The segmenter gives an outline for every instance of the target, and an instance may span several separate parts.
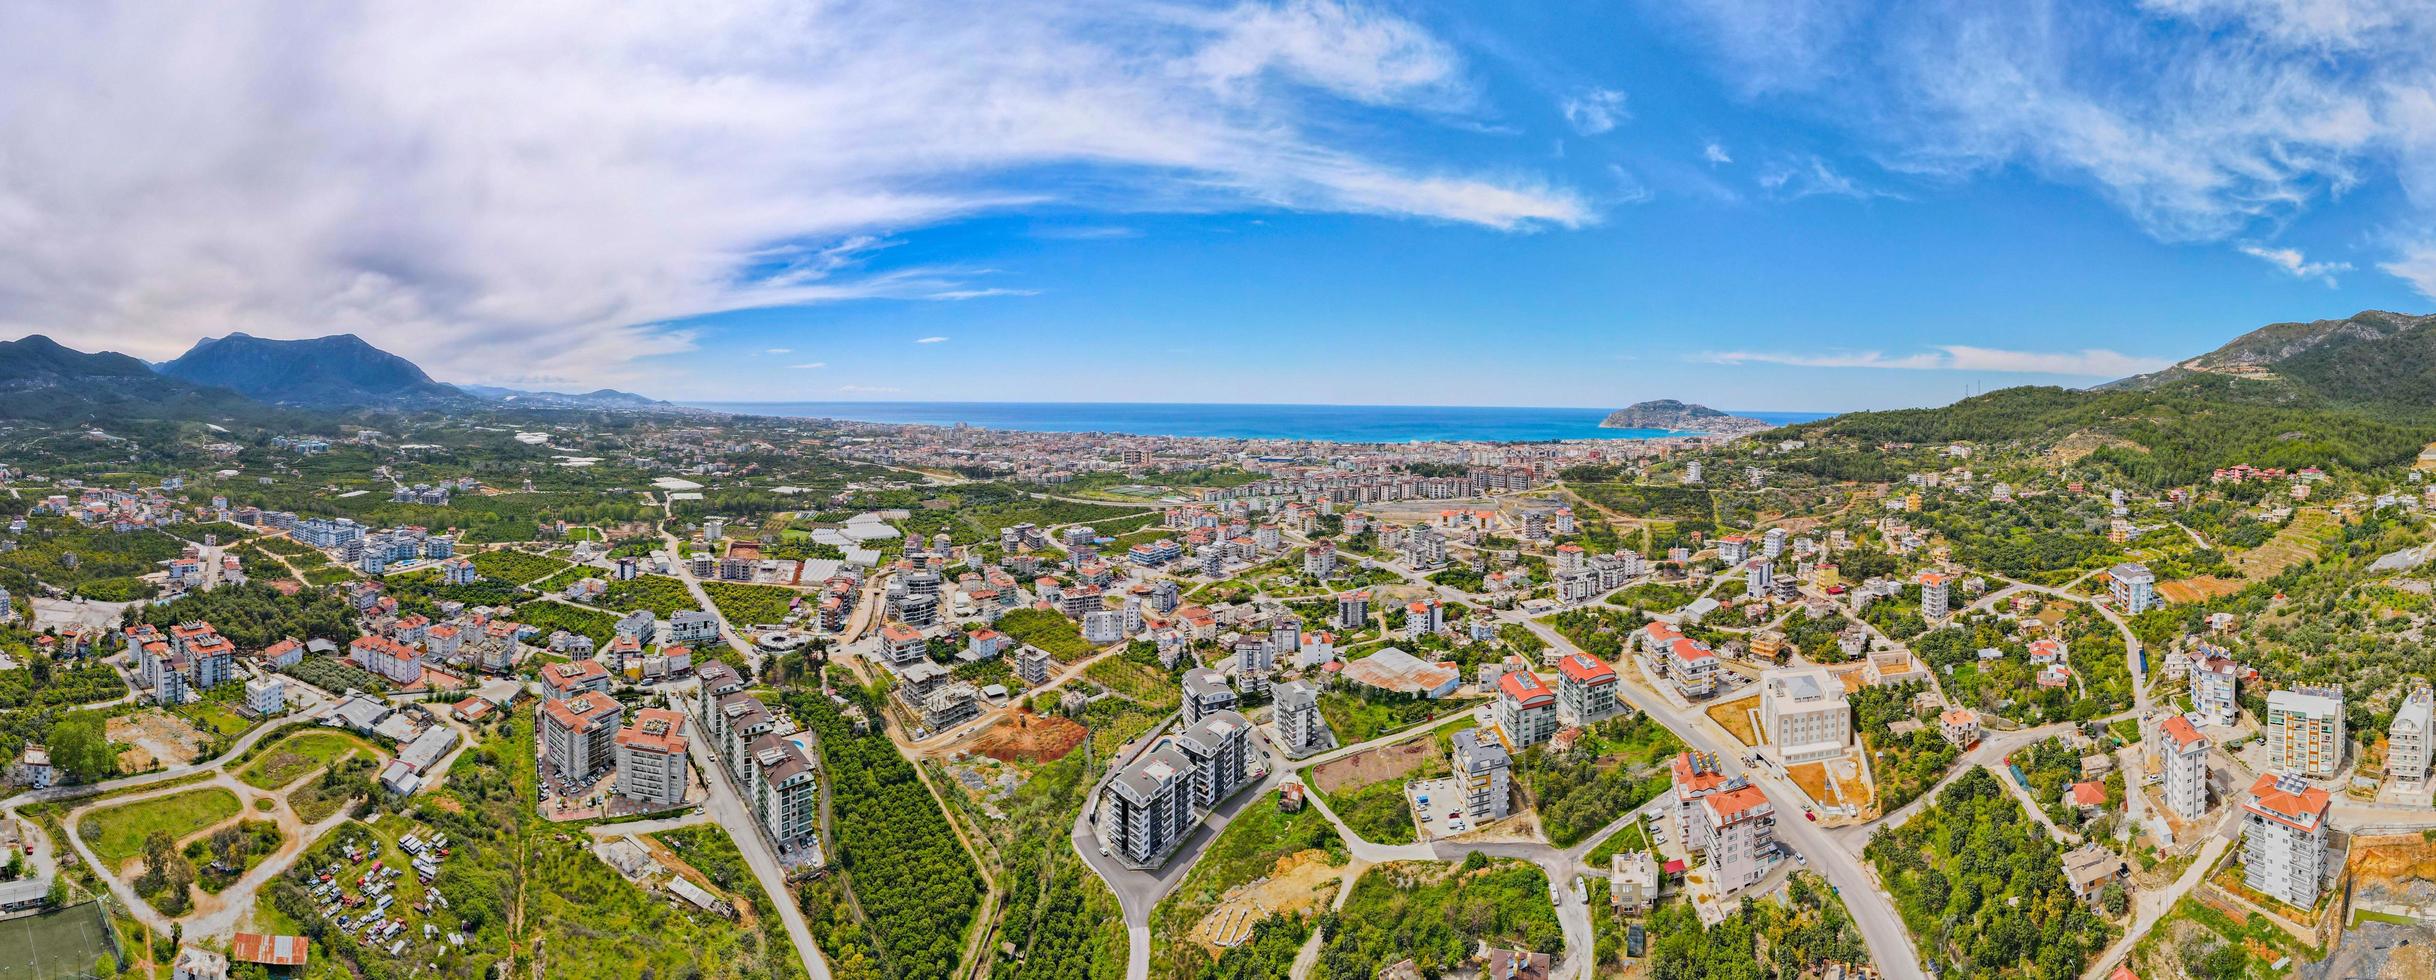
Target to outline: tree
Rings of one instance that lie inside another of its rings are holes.
[[[2111,882],[2106,885],[2101,894],[2101,902],[2110,916],[2119,917],[2125,914],[2129,906],[2128,894],[2120,882]]]
[[[48,746],[54,766],[67,775],[70,781],[82,783],[94,782],[116,773],[115,757],[108,744],[102,718],[96,714],[82,713],[63,718],[54,725],[49,736]]]

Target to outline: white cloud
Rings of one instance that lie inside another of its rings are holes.
[[[1697,359],[1727,365],[1770,364],[1811,368],[1851,368],[2045,374],[2090,377],[2121,377],[2158,370],[2170,365],[2172,360],[2132,356],[2105,349],[2053,352],[2019,351],[1946,344],[1930,351],[1892,356],[1880,351],[1777,352],[1745,351],[1714,352],[1701,355]]]
[[[2436,208],[2436,59],[2436,6],[2414,0],[2149,0],[2129,5],[2095,0],[2039,0],[1999,5],[1849,0],[1724,0],[1706,5],[1646,4],[1654,15],[1685,23],[1721,55],[1718,75],[1752,101],[1790,105],[1836,123],[1875,151],[1888,169],[1950,180],[2014,167],[2098,191],[2154,236],[2168,241],[2219,241],[2257,234],[2365,182],[2399,180],[2421,225]]]
[[[1762,188],[1782,198],[1793,199],[1822,195],[1847,197],[1862,200],[1878,197],[1893,197],[1892,193],[1867,186],[1835,169],[1819,156],[1813,156],[1774,163],[1759,174],[1757,181]]]
[[[942,336],[928,336],[913,341],[918,344],[927,345],[938,344],[947,342],[949,338]]]
[[[2405,281],[2423,295],[2436,299],[2436,241],[2425,241],[2404,246],[2395,260],[2380,264],[2380,269]]]
[[[208,9],[113,3],[0,7],[0,251],[0,334],[38,330],[155,359],[234,328],[280,338],[352,330],[453,380],[499,380],[506,371],[612,384],[644,375],[631,361],[692,348],[697,333],[670,324],[715,311],[880,297],[953,299],[974,296],[973,269],[876,266],[897,237],[950,218],[1048,203],[1083,211],[1315,210],[1458,222],[1515,230],[1593,222],[1593,204],[1571,189],[1475,160],[1379,155],[1378,116],[1422,126],[1457,120],[1476,97],[1463,59],[1416,22],[1353,0],[1244,0],[1216,10],[1164,4],[718,1],[678,8],[581,0],[505,5],[448,1],[352,8],[244,4]]]
[[[827,367],[826,362],[808,362],[789,365],[790,369],[799,370],[812,370],[823,369]]]
[[[1612,130],[1631,115],[1626,108],[1627,94],[1619,90],[1592,88],[1561,100],[1560,108],[1565,119],[1578,132],[1586,136],[1601,134]]]
[[[768,348],[764,353],[771,355],[782,355],[792,353],[792,348]]]
[[[1703,145],[1702,154],[1704,160],[1713,165],[1721,165],[1733,163],[1732,158],[1726,149],[1721,143],[1714,141],[1708,141]]]
[[[2352,270],[2351,264],[2340,262],[2311,262],[2297,249],[2287,247],[2275,248],[2245,243],[2237,248],[2240,253],[2262,260],[2296,278],[2320,280],[2331,286],[2336,284],[2335,274]]]

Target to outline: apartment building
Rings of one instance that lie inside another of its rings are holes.
[[[350,645],[350,659],[363,668],[399,684],[412,684],[420,681],[422,674],[421,651],[387,638],[369,635],[356,638]]]
[[[2109,571],[2111,596],[2125,615],[2136,615],[2156,606],[2158,602],[2153,573],[2142,564],[2125,562],[2112,567]]]
[[[1104,851],[1135,868],[1153,868],[1164,862],[1211,807],[1247,783],[1251,755],[1249,722],[1232,710],[1221,710],[1206,716],[1124,767],[1102,790],[1094,823]]]
[[[542,705],[540,731],[544,761],[563,778],[576,783],[588,782],[615,763],[614,741],[624,710],[620,702],[604,694],[584,693],[563,700],[547,701]]]
[[[1702,839],[1693,831],[1699,817],[1700,802],[1726,784],[1728,778],[1720,771],[1718,758],[1714,754],[1698,751],[1686,751],[1679,754],[1672,763],[1673,821],[1678,840],[1693,853],[1699,853]]]
[[[1587,725],[1612,717],[1620,708],[1616,693],[1617,674],[1610,666],[1585,652],[1575,651],[1559,659],[1558,698],[1557,716],[1560,724]]]
[[[1699,850],[1707,856],[1708,875],[1720,894],[1729,894],[1759,882],[1781,857],[1775,838],[1775,813],[1773,805],[1759,789],[1738,778],[1701,798],[1694,830],[1700,839]]]
[[[594,660],[578,660],[547,664],[539,672],[544,702],[561,700],[585,693],[608,694],[613,679],[606,667]]]
[[[2229,726],[2237,723],[2239,710],[2237,699],[2238,681],[2238,668],[2228,656],[2202,656],[2194,659],[2190,667],[2188,688],[2194,705],[2193,718],[2202,725]]]
[[[1499,741],[1477,728],[1457,732],[1451,738],[1454,777],[1460,785],[1462,811],[1475,825],[1510,815],[1511,759]]]
[[[2160,722],[2157,730],[2162,739],[2158,755],[2162,763],[2166,802],[2169,809],[2184,819],[2196,819],[2207,809],[2208,755],[2213,745],[2184,715],[2173,715]]]
[[[1557,697],[1538,676],[1530,671],[1512,671],[1498,679],[1498,698],[1493,709],[1493,716],[1506,744],[1515,751],[1546,741],[1554,735],[1558,726],[1556,715]]]
[[[1768,671],[1761,677],[1761,719],[1763,735],[1781,762],[1788,766],[1842,756],[1850,742],[1852,713],[1841,682],[1822,667]]]
[[[1301,756],[1328,747],[1329,733],[1317,706],[1317,692],[1307,681],[1297,680],[1277,685],[1274,690],[1273,715],[1283,748],[1289,756]]]
[[[2312,778],[2331,778],[2339,771],[2347,745],[2341,686],[2303,687],[2271,692],[2267,699],[2267,715],[2263,722],[2268,750],[2267,770],[2295,773]]]
[[[2325,790],[2307,785],[2299,775],[2263,773],[2250,789],[2242,807],[2244,882],[2252,889],[2304,910],[2314,908],[2324,879],[2328,842],[2327,816],[2331,799]]]
[[[1226,675],[1218,671],[1203,669],[1195,669],[1185,672],[1182,681],[1184,723],[1190,724],[1216,712],[1233,710],[1238,703],[1236,693],[1229,684]]]
[[[817,838],[817,774],[812,755],[796,740],[809,737],[763,734],[748,744],[732,771],[737,776],[741,791],[761,830],[781,850],[784,861],[794,852],[814,845]]]
[[[2385,770],[2389,778],[2418,783],[2426,779],[2430,764],[2431,725],[2436,722],[2436,691],[2422,685],[2414,689],[2399,705],[2389,728]]]
[[[1922,572],[1917,579],[1921,592],[1922,617],[1932,623],[1944,620],[1950,613],[1948,576],[1935,572]]]
[[[616,735],[617,793],[631,800],[653,805],[671,806],[683,803],[687,788],[689,767],[683,714],[663,708],[638,709],[633,723],[621,729]]]

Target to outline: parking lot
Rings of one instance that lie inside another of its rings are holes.
[[[1461,809],[1461,784],[1453,778],[1434,778],[1411,781],[1406,784],[1407,803],[1415,817],[1421,840],[1433,840],[1470,832],[1479,829]]]
[[[431,920],[437,910],[448,908],[446,898],[429,887],[453,852],[448,836],[420,827],[401,832],[390,851],[377,832],[359,831],[335,844],[333,858],[310,870],[308,890],[322,920],[334,931],[349,934],[366,949],[398,958],[416,943],[444,943],[461,948],[468,940],[459,932],[442,929]]]

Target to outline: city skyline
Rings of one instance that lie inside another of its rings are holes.
[[[1314,2],[1000,11],[733,4],[695,15],[418,10],[179,19],[128,7],[16,12],[0,43],[0,102],[26,123],[1,136],[0,332],[167,359],[201,336],[358,334],[453,381],[565,390],[612,386],[677,400],[1077,401],[1611,407],[1662,396],[1755,411],[1832,411],[1934,404],[2014,383],[2084,386],[2163,366],[2267,323],[2436,306],[2436,245],[2421,233],[2436,187],[2422,151],[2436,136],[2427,69],[2409,54],[2436,34],[2436,17],[2398,7],[2317,19],[2270,4],[2037,5],[2002,14],[1823,2],[1689,12],[1643,4],[1508,11]]]

